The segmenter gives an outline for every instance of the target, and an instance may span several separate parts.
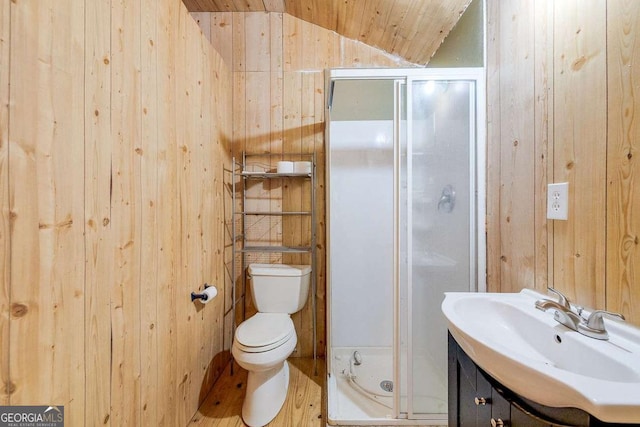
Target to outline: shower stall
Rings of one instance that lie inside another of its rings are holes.
[[[446,291],[481,291],[485,290],[484,175],[484,75],[482,69],[454,69],[423,69],[331,70],[327,72],[328,101],[327,122],[327,313],[328,415],[330,424],[362,425],[447,425],[447,328],[440,306]]]

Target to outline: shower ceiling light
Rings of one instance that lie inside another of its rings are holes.
[[[436,89],[436,82],[433,80],[428,80],[423,86],[424,93],[427,95],[433,95]]]

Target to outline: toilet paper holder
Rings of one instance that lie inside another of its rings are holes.
[[[209,300],[209,296],[205,293],[201,293],[191,292],[191,300],[192,302],[198,299],[204,302]],[[211,286],[205,283],[204,285],[204,289],[206,289],[210,287]]]

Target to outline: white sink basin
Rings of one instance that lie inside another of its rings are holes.
[[[573,407],[581,409],[606,422],[625,423],[640,423],[640,329],[620,322],[604,320],[611,339],[607,341],[587,337],[560,324],[553,319],[553,308],[545,312],[535,309],[535,300],[551,297],[528,290],[516,294],[466,293],[447,293],[442,306],[451,333],[462,348],[480,367],[505,386],[524,397],[541,404],[553,407]]]

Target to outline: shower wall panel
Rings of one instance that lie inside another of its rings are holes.
[[[332,298],[333,310],[331,321],[333,346],[342,347],[391,347],[393,340],[393,129],[392,120],[364,121],[333,121],[330,128],[332,149],[331,162],[330,220],[332,235],[329,244],[332,262]]]

